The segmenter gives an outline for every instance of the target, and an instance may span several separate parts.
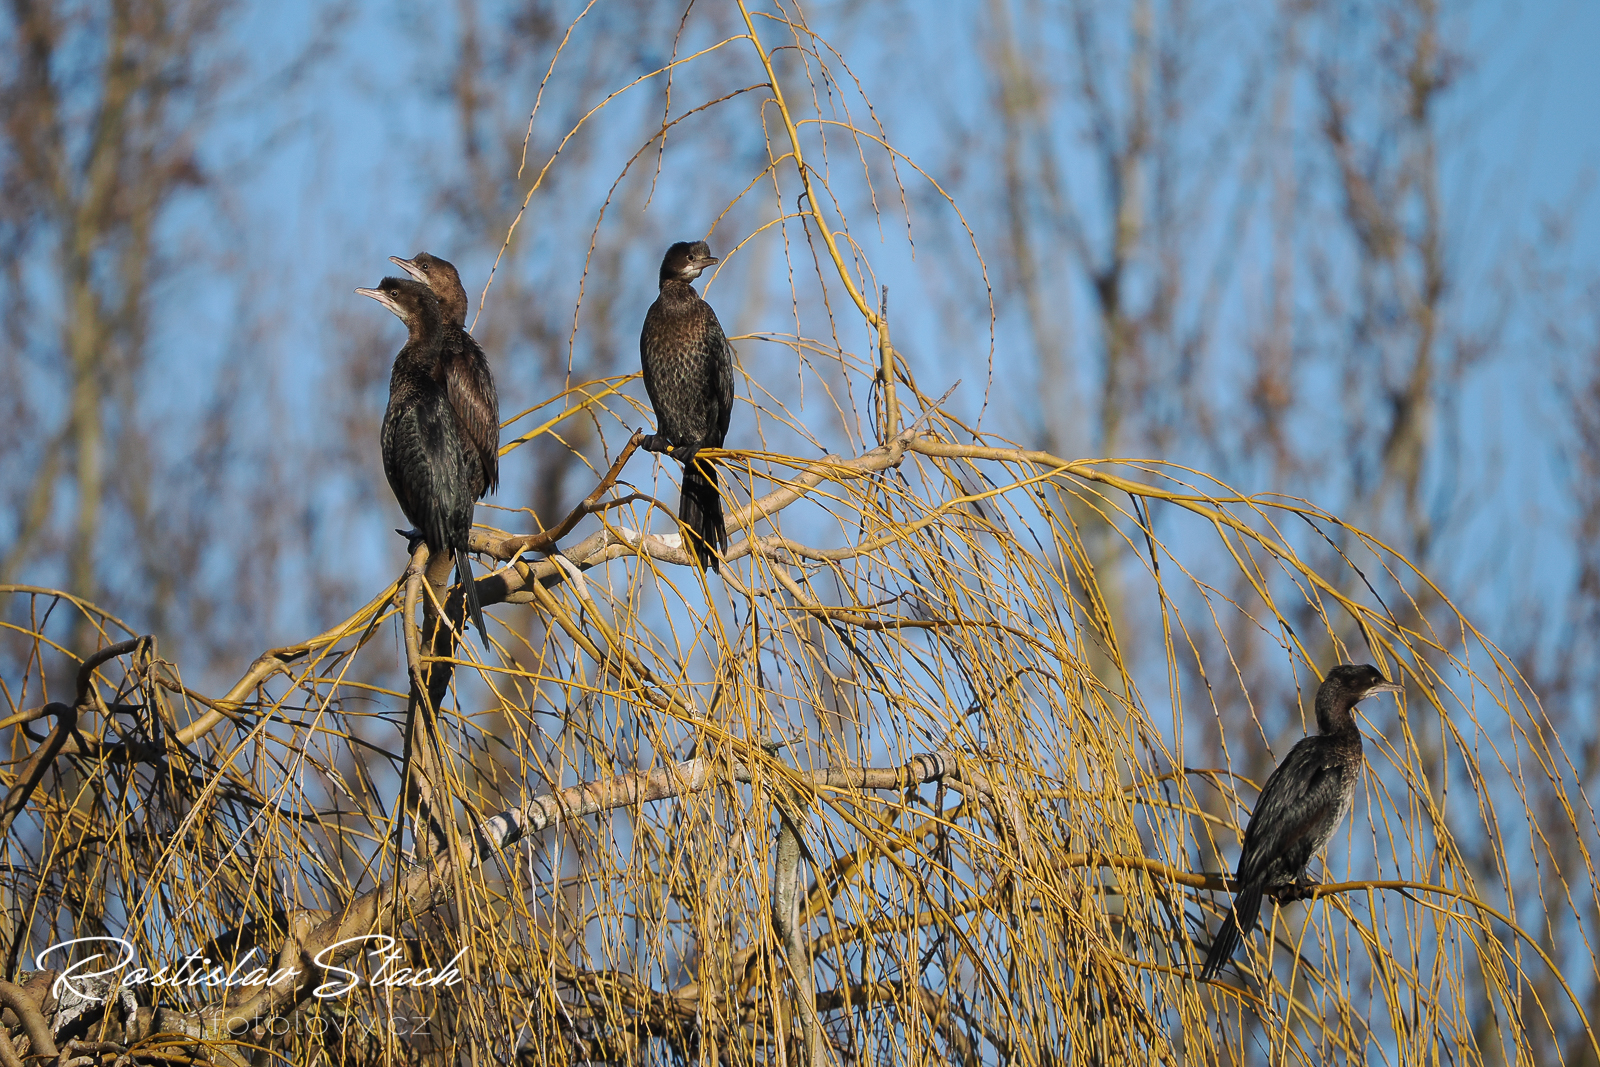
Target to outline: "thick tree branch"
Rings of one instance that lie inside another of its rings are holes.
[[[594,490],[555,527],[540,533],[512,537],[490,542],[493,547],[481,549],[500,561],[510,561],[525,552],[549,552],[585,517],[612,505],[610,501],[602,506],[601,499],[616,482],[625,463],[638,448],[645,436],[642,430],[634,433]],[[480,550],[475,542],[474,551]]]
[[[796,1000],[800,1010],[807,1067],[823,1067],[821,1019],[816,1004],[816,993],[813,964],[800,913],[802,880],[800,863],[804,849],[799,829],[787,808],[794,798],[788,790],[782,790],[777,805],[781,825],[775,852],[771,911],[774,933],[787,958],[790,975],[796,986]],[[787,1031],[787,1021],[779,1021],[779,1033]]]
[[[22,988],[8,981],[0,981],[0,1003],[13,1012],[22,1023],[30,1043],[30,1058],[47,1057],[53,1059],[59,1055],[53,1036],[37,1005]]]

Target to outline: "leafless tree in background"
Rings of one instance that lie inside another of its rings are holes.
[[[7,424],[7,495],[18,521],[0,563],[0,581],[11,581],[26,565],[47,559],[77,596],[102,600],[112,529],[143,580],[135,584],[143,608],[160,620],[172,605],[175,573],[195,567],[199,548],[167,514],[154,482],[151,430],[139,403],[147,371],[152,291],[171,275],[156,233],[164,212],[186,192],[208,181],[194,152],[203,131],[194,125],[197,98],[215,90],[218,71],[206,61],[224,5],[210,2],[83,5],[20,2],[11,5],[5,34],[3,197],[4,240],[8,248],[6,371],[12,408]],[[80,629],[72,642],[81,648],[89,636]],[[42,288],[57,299],[40,301]]]
[[[239,210],[229,188],[252,158],[234,158],[212,146],[232,94],[242,88],[280,92],[291,87],[317,50],[310,44],[277,71],[253,71],[227,30],[242,9],[227,0],[120,0],[105,4],[18,0],[0,18],[0,236],[8,250],[1,298],[6,322],[0,355],[6,410],[0,490],[6,517],[0,540],[0,582],[45,582],[134,617],[213,661],[234,659],[260,637],[239,631],[275,587],[275,566],[295,523],[281,508],[284,468],[300,466],[293,447],[264,428],[282,400],[259,352],[281,310],[263,304],[232,238]],[[201,295],[236,305],[229,314],[196,313]],[[97,639],[80,624],[70,644],[91,649]],[[218,294],[213,284],[218,277],[233,279],[236,291]]]

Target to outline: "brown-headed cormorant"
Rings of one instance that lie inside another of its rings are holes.
[[[658,431],[642,443],[648,451],[667,452],[684,465],[679,518],[690,534],[684,544],[692,558],[704,568],[718,569],[718,559],[713,550],[726,551],[728,544],[716,467],[695,458],[701,447],[722,447],[728,430],[734,396],[733,351],[712,308],[697,294],[691,283],[705,268],[717,262],[704,241],[675,243],[668,249],[659,272],[660,295],[647,312],[640,340],[643,378],[656,415]]]
[[[1200,980],[1213,979],[1231,958],[1242,936],[1247,936],[1255,927],[1263,895],[1272,895],[1280,901],[1304,896],[1309,884],[1301,879],[1309,859],[1327,843],[1350,809],[1364,757],[1361,737],[1351,710],[1358,701],[1381,692],[1402,692],[1402,686],[1388,682],[1372,665],[1334,667],[1318,689],[1314,703],[1320,733],[1300,739],[1266,781],[1246,830],[1235,880],[1235,899],[1209,950]]]
[[[443,321],[439,303],[427,285],[408,279],[386,277],[376,289],[357,288],[356,293],[376,299],[408,326],[408,340],[395,359],[391,375],[390,394],[380,436],[384,470],[404,514],[412,522],[436,559],[441,552],[454,554],[459,580],[463,581],[467,608],[481,635],[488,639],[467,553],[475,503],[471,490],[473,467],[442,379]]]
[[[438,300],[444,321],[442,352],[444,384],[462,436],[469,446],[469,460],[473,463],[472,492],[475,500],[497,488],[500,423],[497,392],[490,366],[480,345],[465,328],[468,298],[456,268],[450,262],[421,251],[409,261],[392,255],[390,260],[433,291]]]

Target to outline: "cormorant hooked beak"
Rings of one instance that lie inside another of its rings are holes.
[[[372,288],[355,288],[356,293],[376,300],[404,322],[406,318],[399,305],[390,294],[380,289]]]
[[[389,256],[389,260],[404,270],[414,279],[424,284],[429,284],[429,278],[428,273],[411,261],[395,256]]]
[[[1392,682],[1383,682],[1372,686],[1365,690],[1362,694],[1361,699],[1367,698],[1383,692],[1404,693],[1403,685]]]

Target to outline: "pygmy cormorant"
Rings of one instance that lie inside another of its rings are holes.
[[[380,434],[384,471],[403,512],[429,546],[431,556],[452,552],[470,616],[482,635],[488,639],[467,553],[475,500],[472,493],[473,464],[442,380],[443,319],[438,301],[427,285],[408,279],[386,277],[376,289],[357,288],[356,293],[376,299],[407,325],[409,338],[396,357],[391,374],[390,395]]]
[[[444,322],[442,346],[442,372],[447,394],[472,463],[471,489],[474,500],[497,488],[500,423],[497,392],[490,366],[480,345],[465,328],[468,297],[455,267],[450,262],[421,251],[409,261],[392,255],[390,260],[433,291],[438,300]]]
[[[1247,827],[1235,879],[1235,899],[1211,946],[1201,973],[1201,980],[1213,979],[1231,958],[1242,936],[1254,930],[1264,893],[1282,900],[1303,896],[1309,884],[1301,879],[1309,859],[1325,845],[1350,809],[1363,760],[1363,744],[1352,713],[1355,703],[1380,692],[1402,692],[1402,686],[1388,682],[1372,665],[1334,667],[1318,690],[1314,704],[1320,733],[1300,739],[1267,780]]]
[[[685,465],[678,518],[690,533],[685,545],[692,558],[704,568],[718,569],[718,559],[713,550],[726,551],[728,543],[716,468],[695,456],[702,447],[722,447],[728,430],[734,394],[733,351],[712,308],[697,294],[691,283],[705,268],[717,262],[704,241],[674,243],[668,250],[659,269],[660,294],[647,313],[640,339],[643,378],[656,415],[658,431],[642,443],[647,450],[668,453]]]

